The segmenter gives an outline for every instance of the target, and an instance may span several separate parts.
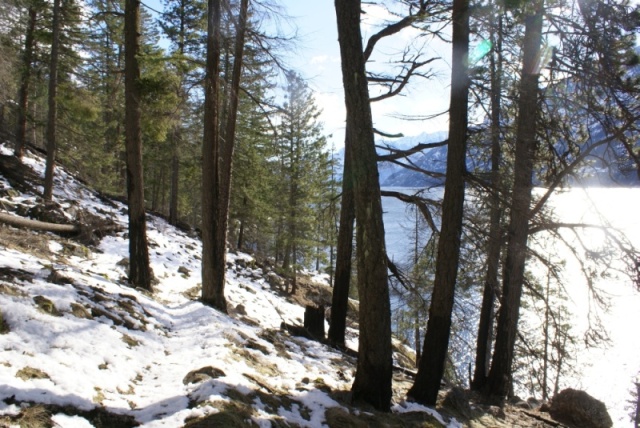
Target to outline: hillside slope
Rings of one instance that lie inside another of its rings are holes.
[[[328,293],[322,278],[307,277],[299,296],[288,296],[265,279],[268,269],[246,254],[228,254],[227,296],[231,313],[226,316],[198,302],[201,246],[199,240],[153,216],[148,217],[148,234],[153,271],[158,281],[152,294],[126,285],[126,206],[97,195],[59,167],[57,171],[55,197],[59,221],[73,222],[90,219],[103,234],[91,229],[73,237],[0,225],[0,308],[4,333],[0,337],[0,426],[116,427],[247,426],[337,427],[348,426],[549,426],[520,409],[507,407],[507,413],[495,418],[495,408],[479,405],[465,413],[454,407],[432,409],[403,401],[411,379],[401,372],[394,376],[394,411],[389,416],[349,406],[349,391],[355,372],[355,359],[324,345],[288,334],[280,329],[281,322],[301,325],[304,309],[299,303],[315,300]],[[43,176],[43,159],[28,153],[23,162],[32,172],[12,175],[5,165],[0,172],[0,203],[4,212],[14,215],[34,214],[39,204],[38,183],[28,181]],[[349,330],[349,347],[357,349],[356,330]],[[0,145],[2,162],[10,160],[10,150]],[[407,359],[397,354],[396,365]]]

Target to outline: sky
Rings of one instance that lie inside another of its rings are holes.
[[[333,0],[281,0],[281,4],[298,30],[297,48],[286,56],[288,63],[306,78],[310,87],[315,93],[316,102],[323,111],[321,118],[326,132],[334,135],[330,141],[338,148],[344,145],[344,124],[345,112],[343,96],[339,49]],[[429,82],[415,82],[409,85],[406,95],[372,104],[374,127],[389,134],[401,133],[406,136],[414,136],[426,132],[434,132],[448,129],[446,115],[428,122],[399,120],[391,117],[396,114],[413,115],[428,115],[445,111],[448,107],[450,69],[447,60],[450,48],[446,44],[433,42],[425,48],[427,57],[440,56],[444,59],[438,62],[435,77]],[[380,44],[378,52],[372,58],[371,68],[388,61],[388,54],[398,53],[416,34],[414,30],[407,30],[388,41]],[[393,18],[378,7],[363,5],[369,18],[362,26],[365,40],[379,28],[380,23]]]

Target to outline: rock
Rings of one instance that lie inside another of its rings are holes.
[[[187,374],[183,380],[184,385],[195,383],[203,382],[207,380],[222,377],[227,375],[221,370],[210,366],[206,366],[197,370],[192,371]]]
[[[178,273],[179,273],[188,277],[190,276],[190,270],[183,266],[180,266],[178,269]]]
[[[327,424],[330,428],[365,428],[369,426],[366,422],[360,420],[356,417],[344,409],[340,407],[333,407],[325,410],[325,417]]]
[[[47,280],[51,283],[59,285],[66,285],[73,284],[73,280],[65,276],[55,269],[51,271],[51,272],[47,278]]]
[[[75,317],[85,319],[93,319],[93,317],[89,311],[82,305],[74,302],[75,303],[71,303],[71,312]]]
[[[521,400],[513,404],[516,407],[527,410],[531,410],[532,408],[529,402],[527,401]]]
[[[502,419],[506,419],[506,414],[503,408],[498,406],[490,406],[487,411],[491,415],[496,418]]]
[[[530,397],[526,400],[529,405],[531,409],[537,409],[541,407],[543,403],[543,402],[539,400],[534,397]]]
[[[237,314],[242,315],[247,315],[246,309],[244,305],[242,304],[238,304],[235,308],[236,315]]]
[[[267,283],[273,287],[281,288],[283,287],[285,282],[283,278],[282,278],[274,272],[272,271],[271,271],[267,273],[266,277]]]
[[[596,399],[583,391],[568,388],[555,395],[551,402],[549,412],[553,418],[574,428],[609,428],[614,425],[604,403]]]
[[[45,297],[40,295],[33,297],[33,300],[40,309],[43,312],[53,316],[62,316],[62,315],[53,302]]]
[[[473,415],[473,411],[470,405],[469,401],[469,397],[466,391],[459,387],[452,387],[446,394],[443,401],[443,406],[448,408],[454,411],[459,414],[465,418],[470,419]]]
[[[17,377],[25,381],[33,379],[50,379],[50,376],[46,373],[39,369],[30,367],[27,366],[21,369],[16,373],[16,377]]]

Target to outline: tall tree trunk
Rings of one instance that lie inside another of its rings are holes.
[[[355,215],[351,159],[351,154],[345,153],[343,173],[341,206],[336,259],[335,278],[332,297],[331,316],[328,338],[333,347],[345,347],[345,335],[352,262],[353,244],[353,238]],[[351,144],[345,142],[345,148],[350,148]],[[347,129],[351,128],[347,121]]]
[[[443,206],[441,233],[439,237],[434,286],[422,355],[414,384],[407,395],[422,404],[435,405],[444,371],[448,348],[460,248],[463,215],[465,176],[465,162],[467,131],[468,90],[469,84],[467,60],[469,48],[469,0],[453,0],[453,31],[452,74],[449,136],[446,179]]]
[[[126,0],[124,29],[125,35],[125,128],[126,144],[128,209],[129,223],[129,249],[130,255],[129,280],[132,285],[146,289],[151,291],[151,274],[147,244],[142,155],[140,92],[139,84],[140,70],[138,61],[140,30],[140,5],[139,0]]]
[[[346,142],[349,146],[346,151],[351,158],[355,208],[357,222],[356,229],[358,284],[360,303],[359,321],[360,325],[359,354],[355,379],[352,389],[353,401],[364,401],[383,411],[390,411],[392,365],[390,308],[384,230],[373,128],[360,26],[361,1],[357,0],[335,0],[345,100],[348,122]]]
[[[502,246],[501,219],[502,214],[501,195],[500,163],[502,158],[501,147],[501,131],[500,120],[501,116],[502,68],[502,15],[498,14],[497,29],[492,24],[491,33],[493,51],[490,57],[491,77],[491,178],[492,188],[490,198],[490,220],[485,281],[478,329],[474,375],[471,384],[472,390],[481,390],[484,386],[490,369],[491,349],[493,338],[493,328],[494,308],[499,286],[499,265]]]
[[[538,114],[538,82],[541,65],[540,58],[543,13],[544,5],[543,0],[535,0],[526,19],[523,52],[523,65],[518,106],[518,115],[514,172],[514,182],[511,200],[511,211],[508,232],[507,253],[503,275],[503,288],[501,305],[498,318],[496,339],[491,368],[487,382],[486,390],[488,394],[503,397],[508,395],[511,382],[511,373],[517,330],[526,259],[530,208],[532,197],[532,182],[533,164],[536,152],[536,125]]]
[[[49,78],[48,91],[48,108],[46,138],[47,138],[47,152],[45,168],[44,190],[43,195],[45,203],[49,203],[52,201],[53,187],[53,180],[57,146],[56,136],[57,124],[57,110],[58,66],[60,35],[60,0],[54,0],[53,5],[52,37]]]
[[[219,310],[226,313],[227,307],[224,294],[226,262],[226,244],[230,193],[232,174],[232,162],[239,97],[238,99],[243,59],[244,40],[247,20],[248,0],[241,0],[234,52],[234,60],[224,134],[220,137],[219,120],[220,111],[217,99],[220,90],[218,81],[220,70],[220,33],[221,11],[220,0],[209,0],[208,11],[208,25],[205,106],[205,124],[203,150],[203,256],[202,267],[203,279],[202,300]]]
[[[208,18],[207,51],[205,85],[204,130],[202,163],[202,238],[203,246],[202,269],[202,301],[226,314],[226,300],[224,296],[225,274],[225,243],[224,234],[220,235],[220,226],[219,222],[222,216],[217,211],[223,208],[217,204],[221,200],[220,189],[220,161],[219,102],[220,42],[221,0],[208,0]]]
[[[35,28],[37,17],[37,11],[34,6],[30,6],[28,10],[29,18],[25,38],[25,43],[21,67],[21,80],[18,98],[17,121],[15,151],[14,149],[15,156],[21,159],[24,154],[24,147],[26,143],[27,123],[27,114],[29,103],[30,88],[31,72],[33,56]]]
[[[169,223],[175,226],[178,221],[178,203],[179,181],[179,161],[178,146],[180,137],[174,133],[174,145],[172,157],[171,189],[169,213]]]
[[[245,224],[246,220],[244,216],[245,215],[241,215],[237,242],[237,249],[241,251],[242,251],[244,244],[244,236]],[[242,201],[242,206],[246,208],[248,204],[248,199],[246,195],[244,195]]]

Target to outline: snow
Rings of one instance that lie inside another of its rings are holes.
[[[279,329],[282,322],[301,324],[304,309],[285,300],[264,281],[261,269],[253,267],[253,258],[245,254],[229,254],[226,294],[232,316],[224,315],[188,297],[186,292],[199,286],[201,243],[157,217],[148,220],[148,236],[152,269],[159,282],[153,294],[126,286],[125,268],[117,263],[129,255],[124,231],[102,239],[96,251],[68,252],[64,239],[52,234],[42,234],[50,253],[45,255],[30,254],[7,242],[0,243],[0,268],[23,273],[5,281],[0,272],[0,284],[5,284],[14,292],[0,293],[0,307],[11,332],[0,336],[0,415],[16,415],[20,408],[1,401],[11,397],[16,401],[73,406],[86,411],[102,406],[113,413],[132,415],[144,428],[183,426],[185,419],[218,412],[222,402],[229,401],[228,392],[234,390],[241,394],[264,391],[290,397],[292,406],[281,405],[277,412],[283,419],[308,427],[325,426],[325,409],[341,405],[316,385],[323,384],[335,390],[350,390],[354,368],[345,363],[343,355],[321,344],[278,332],[284,339],[281,350],[265,337],[268,332]],[[126,225],[126,207],[119,203],[107,204],[58,167],[54,200],[64,206],[78,206]],[[222,376],[195,383],[183,384],[186,373],[208,366],[221,370]],[[253,404],[253,419],[259,426],[271,426],[270,421],[277,416],[257,397]],[[61,427],[83,428],[92,426],[86,418],[59,413],[53,416],[53,421]],[[41,311],[32,299],[40,295],[52,302],[62,315],[57,316]],[[42,159],[27,154],[23,161],[42,176],[44,167]],[[22,194],[12,199],[28,206],[36,203],[35,196]],[[37,369],[42,376],[21,378],[16,376],[22,369]],[[48,280],[54,271],[68,279],[70,283],[56,284]],[[93,318],[82,318],[71,313],[80,304]],[[0,188],[10,188],[8,181],[1,179]],[[0,153],[9,154],[9,150],[0,144]],[[350,346],[357,346],[357,339],[350,338]],[[248,315],[241,315],[240,304]]]
[[[0,243],[0,268],[25,274],[5,281],[0,272],[0,283],[10,286],[13,293],[0,292],[0,307],[11,332],[0,336],[0,415],[17,415],[21,408],[1,401],[12,396],[17,401],[73,406],[86,411],[102,405],[111,412],[132,415],[144,427],[180,427],[186,419],[219,412],[221,403],[228,402],[231,389],[245,395],[258,391],[273,391],[294,401],[291,406],[280,406],[276,413],[287,421],[310,427],[325,426],[325,409],[341,405],[316,385],[316,381],[335,390],[350,390],[355,369],[337,369],[344,366],[344,356],[318,343],[284,335],[280,350],[265,334],[279,329],[282,322],[301,324],[304,309],[285,300],[266,283],[262,271],[248,254],[229,254],[226,293],[232,316],[224,315],[189,298],[186,293],[199,286],[201,243],[183,231],[177,230],[159,218],[149,217],[148,230],[152,268],[159,282],[152,294],[125,285],[126,269],[118,263],[128,255],[128,244],[123,231],[100,240],[97,251],[70,252],[64,239],[52,234],[42,234],[49,255],[24,252],[6,242]],[[640,339],[630,331],[640,323],[640,296],[622,276],[599,280],[611,297],[611,311],[601,313],[612,342],[606,349],[582,349],[576,358],[581,373],[572,386],[582,388],[606,403],[617,427],[630,426],[626,405],[633,382],[640,372]],[[551,201],[565,221],[595,222],[605,220],[624,231],[628,239],[640,246],[640,189],[591,189],[586,192],[577,190],[556,196]],[[54,198],[72,215],[77,205],[96,214],[110,217],[118,224],[126,226],[126,207],[120,203],[106,204],[59,167]],[[584,310],[588,295],[568,257],[566,276],[577,328],[585,328]],[[396,237],[387,234],[388,245],[398,258],[402,250],[412,246],[402,240],[412,225],[398,226],[405,208],[385,215],[397,217]],[[269,427],[275,414],[258,395],[253,402],[252,420],[260,426]],[[209,366],[222,370],[224,376],[186,385],[182,381],[190,371]],[[429,412],[451,428],[463,426],[455,420],[447,421],[433,409],[408,402],[394,403],[393,411],[399,413],[414,411]],[[53,421],[61,427],[82,428],[93,426],[86,418],[61,414],[53,415]],[[32,299],[40,295],[51,301],[63,315],[58,317],[40,311]],[[42,159],[28,154],[23,161],[42,176],[45,172]],[[23,380],[15,375],[24,368],[39,369],[47,376]],[[97,311],[93,319],[80,318],[71,313],[76,304]],[[13,204],[35,205],[34,195],[22,194],[10,198]],[[55,284],[48,279],[53,271],[69,279],[72,284]],[[357,350],[357,338],[351,330],[346,344]],[[587,240],[595,245],[602,236],[594,231]],[[0,176],[0,188],[10,188],[8,182]],[[6,146],[0,145],[0,154],[12,154]],[[327,281],[326,275],[315,275],[314,281]],[[191,402],[202,402],[194,408]]]

